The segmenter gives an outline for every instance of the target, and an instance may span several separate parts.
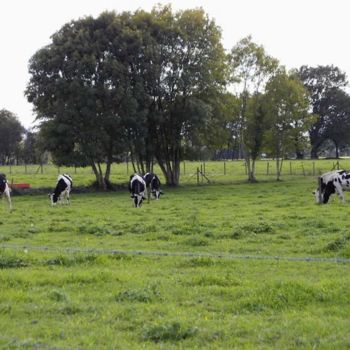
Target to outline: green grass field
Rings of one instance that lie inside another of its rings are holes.
[[[127,192],[72,194],[71,205],[51,207],[46,195],[13,196],[14,209],[10,214],[4,203],[0,203],[0,328],[0,349],[350,349],[350,343],[350,263],[333,260],[350,258],[350,203],[341,204],[336,197],[327,205],[316,205],[312,193],[316,185],[316,176],[285,176],[283,181],[275,182],[273,175],[263,175],[266,163],[261,164],[261,182],[251,185],[244,182],[244,167],[238,173],[238,163],[227,165],[227,175],[220,175],[222,163],[207,164],[206,172],[214,180],[212,184],[196,186],[191,167],[195,170],[198,164],[187,163],[182,186],[175,189],[165,188],[162,199],[135,209]],[[55,172],[43,175],[48,186],[55,181]],[[80,185],[90,182],[90,174],[81,174]],[[113,174],[122,184],[125,168]],[[327,164],[317,163],[317,170],[321,166],[328,170]]]

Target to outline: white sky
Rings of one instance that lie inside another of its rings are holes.
[[[96,17],[105,10],[114,10],[118,13],[125,10],[133,11],[139,8],[149,10],[157,3],[171,4],[174,10],[202,7],[207,14],[221,27],[224,47],[229,50],[242,38],[252,34],[253,41],[264,46],[267,53],[278,59],[287,69],[298,68],[304,64],[311,66],[334,64],[350,76],[350,32],[349,28],[350,0],[176,0],[172,1],[128,0],[0,0],[0,109],[4,108],[16,114],[25,127],[31,127],[35,117],[32,111],[32,105],[28,103],[23,93],[29,80],[28,63],[31,56],[41,47],[50,43],[50,36],[71,20],[90,15]]]

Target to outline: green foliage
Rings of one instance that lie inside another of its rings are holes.
[[[309,129],[309,133],[311,146],[311,157],[317,158],[320,147],[327,138],[333,138],[336,134],[332,128],[333,122],[337,123],[338,116],[348,109],[340,99],[338,101],[334,99],[334,93],[344,95],[343,88],[347,85],[346,76],[338,67],[332,66],[320,66],[314,67],[302,66],[296,73],[308,91],[309,95],[310,104],[312,108],[312,112],[317,118],[312,124]],[[345,117],[343,128],[346,133],[348,130],[348,122]],[[346,95],[346,101],[350,98]]]
[[[0,163],[5,164],[9,162],[14,160],[16,155],[18,155],[19,147],[20,142],[22,138],[22,134],[24,133],[24,128],[18,119],[18,117],[11,112],[5,109],[1,109],[0,112]]]
[[[95,19],[88,17],[65,24],[52,38],[52,42],[37,52],[31,59],[29,70],[31,77],[26,92],[29,101],[33,103],[41,121],[41,134],[46,148],[52,152],[55,165],[92,165],[99,186],[106,188],[109,178],[109,167],[113,161],[119,161],[131,152],[131,158],[138,171],[143,173],[147,171],[155,157],[158,161],[168,184],[179,185],[179,163],[181,159],[182,142],[195,137],[199,126],[205,125],[211,116],[211,108],[204,96],[211,96],[222,91],[225,84],[226,58],[221,41],[221,33],[214,21],[209,19],[202,9],[190,10],[173,13],[170,6],[157,6],[149,13],[142,11],[120,14],[105,12]],[[103,161],[107,163],[107,169],[103,175],[100,165]]]
[[[268,128],[265,121],[265,114],[261,106],[261,94],[264,93],[266,83],[271,79],[278,67],[278,61],[266,53],[263,47],[253,43],[251,35],[239,41],[231,50],[230,59],[232,80],[239,88],[239,108],[236,112],[236,122],[230,125],[238,129],[236,131],[241,152],[240,156],[245,158],[248,169],[248,181],[255,182],[255,162],[261,151],[264,132]]]
[[[310,126],[312,119],[308,112],[308,98],[307,93],[301,82],[292,75],[288,75],[284,70],[280,70],[268,83],[266,89],[266,94],[264,99],[266,111],[266,122],[268,126],[266,133],[266,148],[269,154],[276,159],[276,165],[277,179],[280,179],[281,165],[281,161],[287,157],[288,153],[304,149],[303,144],[304,135]]]

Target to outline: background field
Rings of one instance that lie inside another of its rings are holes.
[[[226,164],[226,175],[218,175],[224,163],[206,163],[206,172],[213,183],[196,185],[195,170],[199,164],[187,162],[182,186],[176,189],[164,188],[165,196],[138,209],[132,208],[129,194],[124,190],[107,193],[73,193],[71,206],[50,206],[46,195],[13,196],[14,210],[10,214],[3,202],[0,208],[0,349],[218,349],[348,349],[350,345],[350,306],[350,264],[344,259],[350,259],[350,205],[335,198],[329,205],[316,205],[312,193],[316,183],[312,163],[304,163],[305,175],[286,174],[283,181],[275,182],[273,175],[262,175],[267,163],[259,163],[261,182],[251,185],[244,182],[244,165],[234,162]],[[53,171],[32,182],[38,187],[41,180],[51,186],[57,174]],[[94,177],[76,170],[75,183],[88,184]],[[15,181],[25,181],[29,175],[17,173],[12,168]],[[125,183],[126,168],[112,174]],[[317,162],[315,169],[329,170],[330,163]]]
[[[6,173],[10,183],[28,183],[34,188],[49,188],[54,186],[58,174],[63,173],[69,173],[73,178],[75,186],[89,186],[95,179],[94,175],[90,167],[83,168],[65,167],[56,167],[52,165],[21,165],[19,166],[0,166],[0,173]],[[201,170],[212,183],[229,183],[246,180],[246,170],[244,161],[240,160],[235,161],[208,161],[210,162],[188,161],[182,162],[180,167],[181,177],[180,181],[182,185],[193,184],[197,184],[197,169]],[[346,169],[350,169],[350,158],[344,158],[339,160],[324,159],[315,161],[311,160],[284,160],[282,170],[282,176],[286,178],[310,176],[316,177],[324,172],[337,168]],[[123,163],[119,164],[113,164],[111,172],[111,181],[116,184],[126,184],[133,171],[131,163]],[[259,180],[272,180],[276,177],[275,164],[274,160],[262,160],[257,162],[256,167],[256,173]],[[154,171],[162,178],[161,171],[156,165]],[[200,175],[199,182],[207,183],[207,179]]]

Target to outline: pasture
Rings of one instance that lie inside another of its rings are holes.
[[[244,169],[218,177],[209,185],[194,185],[196,180],[188,165],[188,178],[184,177],[184,185],[174,189],[165,188],[162,199],[134,209],[127,190],[107,193],[72,193],[70,206],[50,207],[47,195],[13,196],[14,209],[10,214],[2,202],[0,208],[0,328],[0,348],[9,349],[288,349],[348,349],[350,345],[350,277],[350,236],[350,203],[341,204],[336,197],[327,205],[316,205],[312,193],[317,183],[314,176],[285,176],[283,181],[275,182],[272,175],[261,174],[259,184],[244,183]],[[91,180],[79,172],[73,177],[80,186]],[[53,186],[52,175],[42,174],[46,187]],[[19,181],[26,181],[25,174],[18,174]],[[124,168],[119,175],[115,172],[113,176],[123,178]]]

